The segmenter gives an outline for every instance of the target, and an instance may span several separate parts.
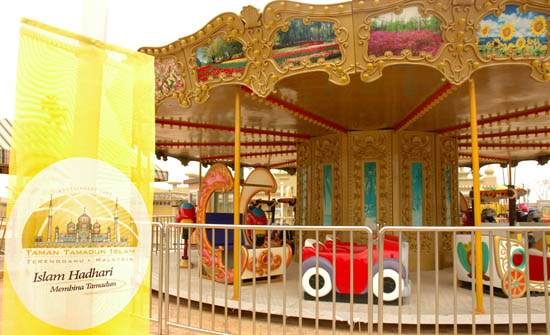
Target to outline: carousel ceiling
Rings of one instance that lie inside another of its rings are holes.
[[[519,2],[458,0],[448,1],[404,1],[376,0],[372,2],[357,1],[327,6],[319,6],[288,2],[272,2],[261,13],[253,7],[245,7],[240,15],[225,13],[215,18],[195,34],[158,48],[143,47],[139,50],[155,56],[157,93],[156,129],[157,153],[161,156],[172,156],[183,160],[199,160],[210,163],[220,161],[231,164],[233,160],[235,100],[238,93],[241,103],[241,156],[243,165],[278,167],[295,166],[296,143],[314,137],[341,132],[384,129],[429,131],[456,137],[459,142],[459,160],[461,165],[469,165],[471,155],[469,78],[475,82],[480,158],[482,163],[537,159],[544,164],[550,156],[550,58],[548,52],[550,7],[536,1]]]

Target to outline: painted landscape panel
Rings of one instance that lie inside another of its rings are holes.
[[[170,57],[166,59],[156,59],[154,64],[155,68],[155,98],[158,100],[169,96],[183,88],[184,83],[180,75],[177,70],[176,61]]]
[[[477,32],[478,42],[478,49],[482,56],[490,54],[498,56],[504,56],[509,55],[546,56],[548,51],[548,42],[546,34],[550,27],[548,27],[548,15],[543,13],[528,11],[521,13],[518,5],[508,5],[503,13],[497,17],[492,14],[484,18],[480,23],[481,30]]]
[[[372,19],[368,44],[368,55],[383,56],[387,51],[391,51],[395,55],[400,55],[402,51],[407,49],[411,51],[413,56],[419,56],[422,52],[436,55],[443,42],[440,28],[441,22],[436,16],[422,17],[418,11],[417,7],[410,7],[404,9],[400,15],[390,13],[378,16]]]
[[[412,182],[412,191],[412,226],[423,226],[423,178],[422,163],[418,162],[413,162],[411,166]]]
[[[364,165],[364,221],[365,225],[373,229],[376,229],[377,217],[377,169],[376,162],[365,162]]]
[[[333,191],[332,187],[333,183],[332,178],[332,165],[324,165],[323,168],[323,225],[332,225],[332,199]]]
[[[341,52],[335,36],[333,22],[323,21],[313,21],[308,25],[304,24],[302,19],[292,19],[287,32],[280,30],[275,33],[273,39],[273,58],[279,66],[297,66],[304,62],[315,63],[333,59],[341,59]]]
[[[211,80],[222,76],[229,77],[244,73],[247,64],[247,60],[243,51],[243,45],[237,41],[228,42],[223,38],[219,36],[213,39],[212,43],[201,47],[196,50],[196,61],[198,68],[198,81],[204,81]]]

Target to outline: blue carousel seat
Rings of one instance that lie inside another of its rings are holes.
[[[206,213],[206,224],[225,224],[230,225],[234,224],[234,213]],[[212,229],[207,228],[206,231],[208,238],[211,244],[216,248],[219,246],[225,247],[225,229],[215,229],[215,240],[212,244]],[[234,229],[227,229],[227,250],[234,250]],[[241,245],[251,248],[245,243],[244,231],[241,231]],[[240,216],[240,223],[243,223],[242,213]]]

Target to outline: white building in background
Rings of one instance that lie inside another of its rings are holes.
[[[189,201],[189,187],[186,186],[182,187],[177,187],[182,184],[179,182],[168,182],[172,185],[172,189],[168,190],[158,189],[154,189],[153,211],[153,216],[172,216],[176,214],[178,204],[181,202],[185,202]]]

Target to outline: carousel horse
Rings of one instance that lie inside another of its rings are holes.
[[[196,215],[194,206],[190,203],[180,203],[176,217],[176,223],[196,223]],[[180,262],[180,268],[186,268],[190,267],[188,256],[188,251],[190,234],[189,233],[190,229],[185,227],[182,231],[182,238],[185,242],[184,243],[184,253]]]

